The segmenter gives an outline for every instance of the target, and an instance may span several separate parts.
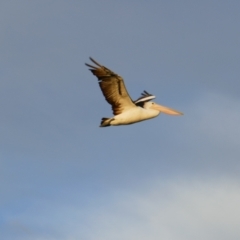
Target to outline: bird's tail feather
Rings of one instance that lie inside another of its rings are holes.
[[[100,127],[106,127],[111,126],[110,123],[113,119],[111,118],[102,118],[101,122]]]

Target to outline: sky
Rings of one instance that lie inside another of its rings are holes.
[[[146,240],[200,240],[204,239],[219,240],[235,240],[240,238],[240,158],[240,94],[240,60],[239,1],[124,1],[95,0],[85,1],[42,0],[33,1],[2,0],[0,4],[0,199],[0,238],[6,240]],[[132,99],[137,99],[144,89],[156,96],[156,102],[183,112],[183,116],[175,117],[162,114],[154,119],[128,126],[99,128],[101,117],[112,117],[111,107],[102,95],[96,79],[84,64],[89,61],[90,56],[123,77]]]

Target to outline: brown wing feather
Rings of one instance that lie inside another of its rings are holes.
[[[112,71],[96,62],[94,59],[90,58],[90,60],[98,66],[98,67],[90,65],[91,64],[86,64],[86,66],[90,67],[90,71],[97,77],[99,81],[99,85],[106,100],[110,105],[112,105],[113,114],[116,115],[121,114],[122,112],[134,107],[136,107],[129,95],[127,91],[123,80],[122,77],[113,72]]]

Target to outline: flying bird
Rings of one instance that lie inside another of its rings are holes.
[[[163,106],[157,104],[149,100],[155,99],[154,95],[150,94],[145,90],[138,99],[134,101],[131,98],[126,89],[123,78],[109,69],[101,65],[93,59],[91,57],[90,59],[96,66],[91,65],[86,63],[86,66],[88,66],[90,71],[98,78],[98,82],[104,96],[107,102],[111,105],[114,116],[109,118],[102,118],[101,122],[100,127],[114,126],[123,125],[127,125],[136,123],[142,121],[157,117],[161,113],[172,115],[183,115],[182,113],[173,109]]]

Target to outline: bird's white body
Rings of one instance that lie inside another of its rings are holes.
[[[126,125],[131,124],[142,121],[150,119],[158,116],[160,113],[159,111],[152,109],[147,109],[140,107],[135,107],[124,112],[111,118],[110,126],[111,125],[115,126],[120,125]]]

